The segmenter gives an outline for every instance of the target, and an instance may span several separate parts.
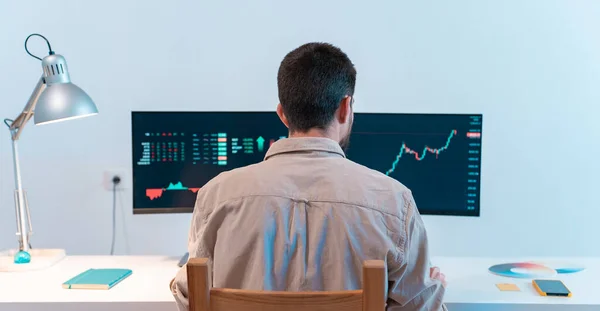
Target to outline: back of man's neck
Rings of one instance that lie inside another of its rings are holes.
[[[305,132],[296,131],[289,133],[289,137],[292,138],[311,138],[309,137],[318,138],[330,138],[328,139],[336,140],[336,138],[331,135],[326,130],[316,129],[311,129]]]

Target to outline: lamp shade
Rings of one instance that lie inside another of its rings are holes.
[[[80,88],[71,82],[66,60],[63,56],[56,54],[51,54],[42,59],[42,66],[46,87],[39,97],[36,106],[34,114],[34,123],[37,125],[50,123],[94,115],[98,113],[97,107],[89,96]]]
[[[98,113],[97,107],[89,96],[80,88],[74,84],[70,83],[57,83],[48,85],[39,98],[35,109],[34,118],[34,123],[37,125],[89,116],[94,115]]]

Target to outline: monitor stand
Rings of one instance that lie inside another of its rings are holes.
[[[185,254],[180,260],[178,264],[179,267],[183,267],[187,262],[189,257],[189,253],[185,253]]]

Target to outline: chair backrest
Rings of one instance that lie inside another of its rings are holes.
[[[210,274],[208,260],[204,258],[190,258],[187,264],[189,311],[196,311],[322,311],[384,311],[385,307],[386,270],[383,260],[368,260],[363,263],[363,285],[361,290],[343,291],[301,292],[266,291],[256,291],[220,288],[210,288]]]

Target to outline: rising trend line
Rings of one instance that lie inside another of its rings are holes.
[[[446,142],[445,146],[438,149],[434,149],[427,146],[425,146],[420,156],[418,152],[411,149],[403,142],[400,151],[396,157],[395,161],[392,163],[392,167],[386,173],[386,175],[389,175],[396,170],[397,165],[404,154],[410,154],[414,155],[417,161],[422,161],[425,157],[428,152],[436,155],[436,159],[438,157],[440,152],[445,151],[449,147],[451,139],[457,134],[457,130],[452,130]]]

